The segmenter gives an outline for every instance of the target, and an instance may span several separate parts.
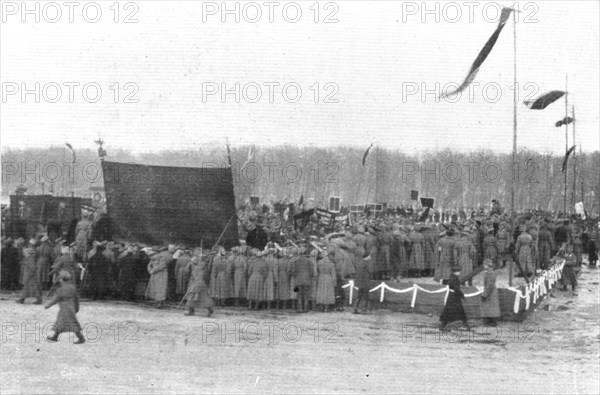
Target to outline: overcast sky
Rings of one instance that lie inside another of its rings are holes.
[[[69,23],[69,8],[61,6],[62,17],[55,24],[56,9],[40,1],[40,21],[36,24],[34,15],[22,15],[21,2],[4,2],[0,35],[2,94],[0,122],[3,147],[41,147],[69,142],[77,148],[94,148],[93,140],[102,135],[108,146],[143,151],[197,147],[206,142],[223,143],[228,136],[232,145],[251,144],[263,145],[290,144],[369,146],[370,142],[411,152],[449,148],[468,151],[484,148],[506,153],[512,149],[513,107],[513,22],[512,17],[474,81],[475,85],[454,103],[437,99],[436,89],[461,83],[475,58],[496,27],[499,8],[481,1],[470,8],[463,2],[426,2],[432,14],[423,15],[423,2],[377,1],[320,2],[317,24],[314,1],[298,2],[302,14],[295,24],[296,7],[282,0],[274,9],[272,24],[269,20],[269,7],[258,1],[263,16],[254,24],[257,7],[239,1],[240,21],[236,23],[232,14],[222,24],[221,3],[160,1],[121,2],[118,17],[108,2],[99,2],[103,14],[95,24],[82,17],[83,2],[74,10],[73,23]],[[554,89],[563,90],[568,72],[569,104],[576,106],[577,136],[586,151],[599,150],[599,71],[599,1],[521,1],[517,33],[517,75],[519,83],[518,145],[543,152],[564,153],[565,133],[553,124],[565,116],[564,99],[541,111],[528,110],[521,101]],[[208,89],[224,85],[231,89],[240,84],[239,104],[232,93],[222,100],[220,93],[204,96]],[[21,98],[22,87],[35,90],[35,82],[40,84],[40,103],[32,93]],[[69,103],[69,87],[64,83],[75,83],[73,103]],[[294,85],[303,89],[297,103],[287,102],[296,96]],[[89,103],[96,95],[94,85],[103,89],[96,103]],[[87,6],[87,19],[95,18],[94,6]],[[271,104],[268,84],[276,83]],[[92,82],[85,98],[81,86]],[[256,85],[262,86],[262,95],[257,98]],[[138,23],[123,23],[127,15]],[[423,88],[433,92],[422,98]],[[286,96],[281,87],[290,83]],[[120,93],[115,104],[116,82]]]

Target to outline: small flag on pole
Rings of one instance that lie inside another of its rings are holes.
[[[561,120],[556,122],[555,126],[558,127],[560,127],[564,125],[567,125],[573,122],[575,120],[571,117],[566,117]]]
[[[240,169],[240,171],[242,171],[248,163],[252,161],[254,157],[254,147],[250,148],[247,160]]]
[[[231,152],[228,138],[226,138],[226,143],[228,159],[229,166],[232,167]]]
[[[442,98],[452,96],[458,94],[470,85],[475,78],[481,66],[491,52],[511,13],[514,10],[510,8],[503,8],[501,14],[498,26],[492,35],[488,40],[473,63],[467,76],[464,81],[456,90],[449,92],[444,92],[440,97]]]
[[[573,153],[576,147],[576,145],[573,145],[566,153],[563,163],[562,167],[562,171],[563,173],[566,169],[568,161],[569,156]]]
[[[75,163],[76,161],[76,155],[74,150],[71,144],[67,142],[66,141],[66,145],[70,150],[72,154],[72,162]]]
[[[364,154],[363,157],[362,162],[362,166],[365,166],[367,157],[368,157],[369,152],[373,145],[372,143],[367,149]]]
[[[551,104],[562,97],[567,92],[561,91],[551,91],[543,95],[532,101],[525,101],[524,103],[529,109],[536,110],[543,110]]]

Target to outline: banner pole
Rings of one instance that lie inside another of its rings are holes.
[[[517,85],[517,39],[516,24],[517,20],[516,15],[516,5],[515,3],[513,14],[513,85],[513,130],[512,164],[513,170],[516,162],[517,140],[517,102],[518,98]],[[514,245],[515,217],[515,175],[513,172],[511,180],[511,234],[509,239]],[[512,262],[509,268],[509,286],[513,286],[513,273]]]

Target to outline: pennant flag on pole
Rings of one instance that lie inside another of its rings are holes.
[[[362,162],[362,166],[365,166],[367,157],[368,157],[369,152],[373,145],[372,143],[365,152],[363,156]]]
[[[227,137],[226,139],[227,152],[228,158],[228,162],[230,167],[232,167],[231,153],[230,148],[229,141]]]
[[[562,168],[562,172],[564,172],[567,166],[568,159],[569,157],[574,151],[576,147],[576,145],[573,145],[566,153],[563,163]]]
[[[454,91],[442,93],[441,98],[455,95],[461,92],[471,84],[475,78],[481,66],[491,52],[511,13],[514,10],[510,8],[503,8],[501,14],[498,26],[483,48],[479,53],[476,59],[473,63],[467,76],[462,84]]]
[[[532,101],[525,101],[524,103],[529,109],[536,110],[543,110],[551,104],[562,97],[566,92],[562,91],[551,91],[543,95]]]
[[[240,171],[242,171],[248,163],[252,161],[254,156],[254,147],[251,147],[248,154],[248,158],[247,160],[244,164],[240,169]]]
[[[558,127],[560,127],[564,125],[567,125],[573,122],[575,120],[571,117],[566,117],[561,120],[556,122],[555,126]]]
[[[66,141],[66,145],[70,150],[72,154],[72,162],[75,163],[76,161],[76,156],[73,148],[71,144],[67,142]]]

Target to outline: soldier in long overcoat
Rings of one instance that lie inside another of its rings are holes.
[[[53,299],[46,304],[45,308],[47,309],[58,303],[59,305],[59,311],[53,327],[54,335],[46,337],[48,341],[56,342],[60,334],[66,332],[74,332],[77,338],[75,344],[85,343],[85,339],[81,332],[81,327],[77,319],[76,314],[79,310],[79,302],[76,288],[73,284],[71,275],[65,271],[59,273],[58,283],[60,284]]]
[[[335,303],[336,270],[334,265],[327,255],[322,257],[324,258],[317,261],[317,294],[316,301],[317,305],[321,311],[332,307]]]
[[[156,254],[151,257],[150,262],[147,267],[147,270],[150,275],[150,279],[145,292],[145,297],[157,301],[157,308],[161,308],[167,297],[168,277],[168,264],[164,255],[160,254]]]
[[[499,259],[502,263],[501,267],[505,267],[507,261],[511,261],[510,250],[511,236],[507,228],[508,228],[507,224],[503,222],[500,225],[499,232],[498,230],[497,235],[496,234]]]
[[[421,228],[420,225],[416,225],[410,232],[408,236],[411,242],[411,249],[409,262],[408,269],[412,272],[414,276],[418,277],[422,276],[425,269],[425,265],[424,244],[425,240],[424,236],[420,232]]]
[[[473,271],[474,264],[477,258],[477,255],[475,246],[468,234],[460,232],[460,237],[456,239],[454,247],[454,252],[455,264],[461,267],[460,277],[468,277]],[[467,281],[470,286],[472,285],[472,276]]]
[[[220,306],[225,304],[227,300],[233,296],[233,285],[231,280],[233,268],[230,264],[230,262],[227,258],[223,247],[219,247],[219,251],[217,255],[215,255],[212,262],[210,286],[211,292],[211,296],[215,301],[216,305]]]
[[[579,226],[575,225],[572,234],[571,239],[572,237],[573,253],[575,254],[577,266],[582,266],[583,242],[582,238],[583,232]]]
[[[264,301],[265,293],[265,280],[268,274],[268,263],[262,258],[263,252],[253,248],[251,251],[251,256],[248,262],[248,272],[249,278],[248,283],[247,296],[249,303],[248,307],[251,309],[258,309],[260,303]]]
[[[568,243],[565,248],[565,251],[561,255],[564,257],[565,261],[562,272],[560,281],[563,286],[563,291],[567,291],[567,286],[571,285],[573,293],[575,291],[577,284],[577,276],[575,272],[576,261],[576,257],[573,251],[573,247],[571,243]]]
[[[202,258],[194,255],[190,260],[186,269],[190,276],[189,287],[186,293],[188,312],[183,315],[194,316],[196,308],[206,308],[208,312],[207,316],[210,317],[213,313],[214,302],[208,293],[208,287],[206,283],[210,275],[209,263],[207,255],[203,255]]]
[[[516,253],[516,257],[523,270],[527,276],[531,276],[534,273],[535,269],[533,246],[533,240],[531,236],[526,232],[526,228],[523,224],[519,228],[520,234],[517,239],[515,251]]]
[[[484,251],[484,258],[491,260],[495,268],[499,267],[498,262],[499,252],[497,244],[497,240],[493,233],[493,229],[490,229],[487,234],[483,241]]]
[[[29,246],[23,250],[23,255],[22,266],[23,270],[22,275],[22,281],[24,286],[22,290],[21,295],[17,302],[22,304],[29,297],[34,297],[38,300],[33,304],[42,304],[42,297],[40,284],[39,271],[36,248],[37,240],[31,239],[29,242]]]
[[[449,280],[452,273],[452,267],[454,264],[454,246],[455,242],[453,238],[454,234],[453,230],[448,230],[444,236],[438,241],[436,248],[436,267],[434,275],[434,281]]]
[[[248,268],[247,255],[246,257],[247,246],[241,246],[232,248],[233,254],[233,299],[234,297],[236,306],[245,300],[247,296]]]
[[[276,299],[276,290],[278,275],[278,269],[279,259],[277,255],[277,248],[269,248],[266,252],[264,260],[267,262],[268,268],[267,276],[265,280],[265,295],[264,299],[267,303],[269,309],[273,308],[273,304]]]
[[[499,304],[499,298],[496,286],[496,274],[494,270],[494,263],[490,260],[486,259],[484,262],[485,273],[484,271],[484,289],[481,295],[480,310],[480,315],[484,320],[486,325],[495,326],[497,325],[496,319],[501,316]]]
[[[553,235],[546,224],[543,224],[539,232],[538,237],[538,263],[541,269],[547,269],[555,248]]]
[[[285,248],[282,252],[282,256],[279,260],[277,268],[277,293],[276,298],[278,302],[278,307],[279,309],[287,307],[288,303],[290,299],[291,292],[290,285],[290,267],[291,251],[289,248]]]
[[[52,280],[52,276],[49,275],[49,271],[56,258],[55,249],[54,245],[48,236],[44,236],[41,240],[41,244],[37,247],[37,264],[39,268],[40,284],[42,288],[47,289],[51,286]]]
[[[436,230],[429,226],[426,226],[422,232],[424,239],[423,248],[424,252],[425,266],[425,276],[433,276],[433,272],[435,268],[435,260],[436,238]]]
[[[179,250],[174,254],[174,259],[176,259],[175,268],[176,286],[175,293],[179,299],[183,297],[187,291],[188,287],[189,279],[189,273],[186,269],[192,257],[191,255],[191,251],[187,250]]]

